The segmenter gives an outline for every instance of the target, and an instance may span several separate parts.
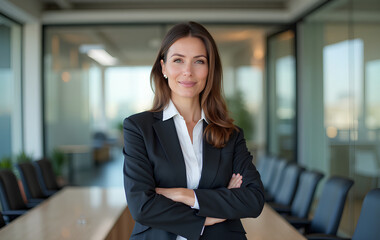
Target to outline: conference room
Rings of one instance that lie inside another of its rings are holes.
[[[380,185],[380,51],[378,44],[380,37],[380,2],[375,0],[131,0],[0,0],[0,239],[130,239],[135,223],[126,200],[123,175],[125,139],[123,133],[123,120],[128,116],[151,109],[155,90],[150,81],[151,70],[165,35],[175,24],[192,21],[202,24],[210,33],[216,43],[223,68],[222,92],[231,117],[244,132],[247,147],[263,182],[265,203],[259,218],[241,218],[247,239],[349,239],[360,240],[380,239],[379,221]]]

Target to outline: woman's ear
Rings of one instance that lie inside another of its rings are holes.
[[[161,59],[160,61],[162,70],[162,74],[165,75],[166,75],[166,70],[164,61]]]

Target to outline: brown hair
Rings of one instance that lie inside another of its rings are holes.
[[[207,142],[218,148],[224,147],[234,130],[237,130],[233,123],[233,119],[229,118],[227,107],[222,94],[222,67],[217,47],[214,40],[208,31],[201,25],[195,22],[179,23],[171,28],[163,39],[158,55],[154,63],[150,76],[152,89],[154,90],[155,94],[151,111],[155,112],[164,110],[170,100],[171,92],[167,81],[163,76],[160,60],[166,62],[167,52],[172,44],[179,39],[189,36],[201,39],[205,46],[207,52],[208,64],[208,76],[204,90],[200,94],[200,103],[202,108],[209,123],[204,132]]]

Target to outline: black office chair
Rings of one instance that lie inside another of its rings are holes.
[[[2,212],[3,216],[7,217],[9,222],[21,215],[27,212],[27,210],[37,205],[36,204],[30,203],[26,204],[22,198],[20,190],[17,179],[13,172],[7,169],[2,169],[0,172],[0,200],[2,208]]]
[[[284,171],[287,164],[286,160],[285,159],[281,159],[276,162],[275,167],[273,175],[273,179],[265,192],[265,198],[266,202],[273,202],[275,194],[280,190],[281,183],[283,180]]]
[[[276,211],[280,213],[298,217],[301,218],[307,218],[311,207],[316,189],[318,184],[323,177],[323,174],[315,171],[305,171],[301,173],[298,186],[296,192],[294,199],[290,207],[285,205],[273,204],[272,206]]]
[[[268,203],[272,206],[273,205],[282,204],[280,205],[290,206],[292,202],[297,188],[299,177],[303,170],[304,169],[299,166],[295,164],[288,164],[285,169],[283,177],[278,191],[276,192],[274,197],[275,201]]]
[[[63,188],[57,183],[57,178],[54,172],[52,164],[50,160],[45,158],[34,162],[34,164],[36,168],[40,182],[41,187],[45,194],[53,194]]]
[[[339,225],[348,193],[354,182],[349,179],[341,177],[330,177],[325,184],[320,197],[316,210],[315,210],[313,219],[311,221],[306,218],[300,218],[292,216],[284,216],[294,227],[299,228],[305,228],[305,234],[320,233],[334,235],[336,235]]]
[[[32,162],[23,162],[25,163],[21,163],[17,164],[17,167],[20,173],[20,175],[28,202],[31,202],[40,203],[51,195],[45,194],[42,189],[40,183],[38,179],[37,172]]]

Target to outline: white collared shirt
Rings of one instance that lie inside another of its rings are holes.
[[[201,119],[198,121],[193,130],[193,143],[191,140],[184,118],[180,114],[171,100],[168,105],[163,112],[163,121],[173,118],[179,141],[183,155],[185,163],[186,168],[187,186],[188,189],[194,189],[198,188],[199,183],[201,176],[203,161],[203,151],[202,147],[203,143],[203,120],[207,121],[205,118],[203,110],[202,109],[201,115]],[[199,209],[198,201],[194,191],[195,201],[195,205],[191,208]],[[184,240],[187,239],[180,236],[177,236],[177,240]]]

